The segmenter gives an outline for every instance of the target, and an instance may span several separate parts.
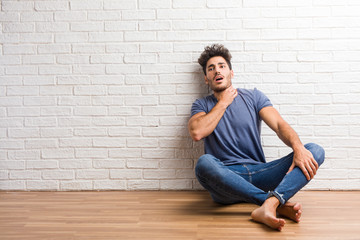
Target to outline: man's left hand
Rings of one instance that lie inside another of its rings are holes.
[[[303,147],[298,150],[294,151],[294,152],[293,162],[289,169],[287,173],[290,173],[295,167],[299,167],[309,182],[315,175],[318,168],[318,164],[314,158],[311,152],[304,147]]]

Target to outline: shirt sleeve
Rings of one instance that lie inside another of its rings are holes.
[[[196,114],[202,112],[206,112],[206,110],[205,106],[204,101],[201,101],[204,99],[197,99],[192,105],[191,109],[191,113],[190,117],[191,117]]]
[[[259,112],[262,108],[270,106],[273,106],[271,102],[267,96],[262,92],[259,90],[255,88],[254,89],[254,95],[256,111]]]

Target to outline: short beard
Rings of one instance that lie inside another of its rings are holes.
[[[229,87],[227,86],[219,88],[215,89],[212,89],[213,91],[219,93],[227,89]]]

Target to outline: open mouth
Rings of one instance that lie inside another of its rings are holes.
[[[215,77],[215,81],[217,82],[223,80],[223,76],[219,75]]]

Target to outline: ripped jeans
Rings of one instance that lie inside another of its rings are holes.
[[[245,202],[260,205],[269,197],[274,196],[279,199],[281,206],[285,203],[309,182],[299,167],[295,167],[289,174],[286,174],[293,161],[293,153],[290,154],[280,159],[266,163],[256,164],[240,164],[225,166],[220,160],[209,154],[202,155],[198,161],[195,170],[196,176],[201,185],[210,192],[212,199],[216,202],[222,204],[231,204]],[[325,153],[322,147],[313,143],[305,144],[305,148],[309,150],[313,155],[319,166],[324,162]]]

